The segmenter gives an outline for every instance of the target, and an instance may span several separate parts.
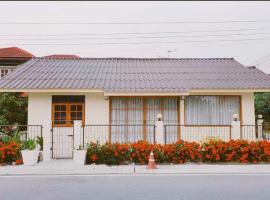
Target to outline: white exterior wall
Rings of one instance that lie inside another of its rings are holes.
[[[51,157],[51,150],[50,152],[51,144],[51,125],[52,95],[85,95],[85,124],[87,125],[100,124],[98,125],[105,124],[103,125],[109,124],[109,100],[106,100],[103,93],[29,93],[28,110],[28,125],[43,125],[44,149],[44,160],[49,160]],[[241,95],[242,106],[241,110],[242,114],[242,124],[247,125],[255,124],[254,94],[255,93],[192,93],[189,95]],[[187,128],[181,128],[181,133],[182,139],[193,141],[203,141],[210,137],[215,135],[217,131],[222,133],[221,138],[227,140],[228,140],[227,128],[217,128],[209,131],[208,128],[201,128],[192,133],[191,135]],[[95,136],[88,139],[87,137],[91,137],[86,134],[91,132],[91,127],[85,127],[85,135],[86,141],[91,141],[95,142],[98,140],[102,143],[108,140],[108,127],[102,127],[98,129],[95,129]],[[184,121],[185,113],[184,115],[185,106],[184,101],[180,99],[180,124],[184,125]],[[248,133],[251,134],[247,137],[252,138],[253,133]],[[204,134],[210,132],[210,135]]]
[[[85,124],[109,124],[109,100],[105,100],[103,93],[29,93],[28,100],[28,125],[43,125],[44,149],[44,160],[49,160],[51,157],[51,132],[52,106],[52,95],[85,95]],[[99,135],[102,139],[107,140],[107,135]]]
[[[29,93],[28,100],[28,125],[42,125],[43,127],[42,134],[43,132],[44,143],[43,152],[43,157],[44,161],[45,161],[49,160],[51,156],[50,152],[51,144],[51,131],[50,133],[51,125],[51,96],[50,94],[42,93]]]

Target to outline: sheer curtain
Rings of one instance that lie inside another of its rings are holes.
[[[233,114],[240,114],[240,96],[190,96],[186,98],[186,124],[189,125],[228,125],[231,123]]]

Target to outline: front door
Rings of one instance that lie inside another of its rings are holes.
[[[73,158],[74,140],[74,120],[81,120],[84,125],[84,114],[85,96],[68,96],[58,95],[52,97],[52,158],[59,159],[69,158]]]

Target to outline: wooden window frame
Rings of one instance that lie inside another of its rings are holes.
[[[147,114],[148,116],[147,109],[147,99],[150,98],[157,99],[155,98],[160,98],[161,100],[161,112],[163,116],[164,110],[164,99],[167,98],[176,98],[177,100],[177,121],[178,125],[180,125],[180,97],[176,96],[114,96],[109,98],[109,124],[112,124],[112,102],[113,98],[121,98],[125,99],[124,101],[125,105],[124,106],[124,110],[127,110],[127,99],[130,98],[141,98],[143,106],[142,105],[143,117],[143,125],[147,125],[146,124],[147,120]],[[147,138],[147,127],[145,126],[143,128],[143,136],[145,142]],[[181,136],[181,131],[179,126],[177,130],[178,134],[177,133],[179,139]],[[111,129],[109,129],[109,142],[111,138]],[[127,118],[126,116],[125,123],[126,125],[127,123]]]
[[[195,95],[188,95],[191,96],[207,96],[222,97],[238,97],[239,99],[239,119],[241,126],[242,124],[242,95],[199,95],[193,94]],[[187,116],[186,117],[187,110],[186,112],[187,108],[187,101],[185,97],[184,104],[184,125],[188,125],[186,123],[186,118]],[[207,127],[212,126],[210,125],[201,125]],[[222,126],[224,125],[219,125]]]
[[[81,105],[82,107],[82,125],[84,125],[85,121],[85,103],[83,102],[72,102],[60,103],[54,102],[56,103],[52,103],[52,126],[55,127],[73,127],[73,121],[75,120],[71,120],[71,106],[73,105],[77,105],[75,106]],[[65,124],[54,124],[56,123],[54,122],[58,120],[55,120],[55,106],[58,105],[65,105],[66,107],[66,117]]]

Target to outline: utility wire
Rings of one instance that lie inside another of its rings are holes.
[[[7,46],[12,45],[22,45],[37,46],[42,45],[46,46],[51,45],[57,45],[61,46],[61,45],[65,46],[72,45],[80,46],[91,45],[117,45],[142,44],[167,44],[186,43],[205,43],[224,42],[232,42],[251,41],[270,40],[270,38],[250,38],[246,39],[233,39],[215,40],[197,40],[179,41],[174,41],[156,42],[157,41],[151,42],[126,42],[128,43],[122,42],[123,43],[115,42],[102,42],[84,43],[27,43],[9,44],[0,44],[1,45]]]
[[[269,58],[265,59],[265,60],[261,62],[256,64],[256,66],[258,66],[269,61],[270,61],[270,58]]]
[[[60,34],[0,34],[0,36],[17,36],[30,37],[28,36],[42,37],[49,36],[47,37],[62,36],[73,36],[96,35],[143,35],[152,34],[150,35],[157,34],[165,34],[184,33],[201,33],[222,32],[246,31],[265,30],[270,30],[270,28],[266,28],[264,27],[262,28],[256,28],[238,29],[226,29],[208,30],[203,30],[185,31],[176,31],[158,32],[130,32],[112,33],[78,33]]]
[[[253,62],[253,66],[254,65],[259,62],[266,59],[266,58],[270,57],[270,54],[268,54],[252,62],[251,63],[250,65],[252,65]]]
[[[13,38],[10,40],[25,40],[40,41],[45,40],[43,41],[51,40],[55,40],[59,41],[64,40],[95,40],[93,39],[100,40],[106,40],[121,39],[119,40],[128,39],[147,39],[151,38],[152,39],[171,38],[179,38],[183,37],[187,38],[200,37],[215,37],[234,36],[240,36],[259,35],[270,35],[270,32],[263,32],[261,33],[243,33],[225,34],[211,34],[193,35],[181,35],[163,36],[145,36],[127,37],[108,37],[110,38],[102,37],[81,38],[37,38],[33,39],[25,38],[16,39],[18,38]],[[4,39],[0,38],[0,40],[6,40],[8,39]]]
[[[233,23],[249,23],[266,22],[270,22],[270,19],[263,19],[261,20],[234,20],[214,21],[162,21],[142,22],[0,22],[1,25],[127,25],[131,24],[129,25],[135,24],[133,25],[154,24],[206,24]]]

